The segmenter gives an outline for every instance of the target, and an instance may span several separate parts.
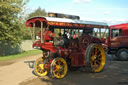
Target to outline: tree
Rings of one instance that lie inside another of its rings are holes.
[[[41,9],[40,7],[38,8],[34,11],[28,15],[28,19],[29,18],[36,16],[47,16],[47,11],[46,13],[45,9]]]
[[[0,44],[5,45],[11,44],[11,46],[15,46],[17,45],[21,42],[22,38],[22,31],[23,33],[22,28],[23,26],[22,25],[23,23],[21,22],[20,13],[23,11],[22,8],[28,1],[29,0],[0,0]]]

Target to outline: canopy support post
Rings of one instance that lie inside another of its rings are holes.
[[[33,23],[33,35],[32,33],[33,37],[32,39],[34,44],[35,39],[35,23]]]
[[[100,37],[101,39],[101,28],[99,29]]]
[[[107,29],[105,29],[105,32],[104,32],[102,37],[104,37],[107,31]]]
[[[80,29],[78,27],[78,37],[80,34]]]
[[[41,43],[44,43],[43,36],[43,22],[41,22]]]

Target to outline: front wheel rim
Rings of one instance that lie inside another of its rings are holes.
[[[58,78],[62,78],[65,77],[66,73],[67,75],[67,65],[66,61],[62,58],[59,58],[55,59],[55,60],[52,65],[53,65],[52,68],[52,70],[54,77]]]
[[[34,66],[34,71],[37,75],[41,77],[47,75],[48,74],[48,70],[45,68],[45,64],[43,59],[41,58],[40,58],[36,60]]]

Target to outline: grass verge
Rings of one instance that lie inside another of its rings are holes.
[[[42,53],[42,51],[40,50],[29,50],[31,51],[26,51],[18,54],[6,56],[0,56],[0,61],[5,61],[9,60],[16,59],[28,56],[31,56]]]

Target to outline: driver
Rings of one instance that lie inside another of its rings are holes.
[[[64,47],[68,48],[69,42],[69,40],[67,34],[63,34],[64,43]]]
[[[51,32],[53,31],[48,30],[48,27],[47,29],[43,29],[42,31],[42,35],[43,35],[42,39],[45,43],[45,41],[48,42],[53,40],[53,38],[55,35],[55,34]],[[39,37],[41,37],[41,31],[39,34]]]
[[[78,37],[78,33],[77,35],[74,31],[73,39],[79,38]]]

